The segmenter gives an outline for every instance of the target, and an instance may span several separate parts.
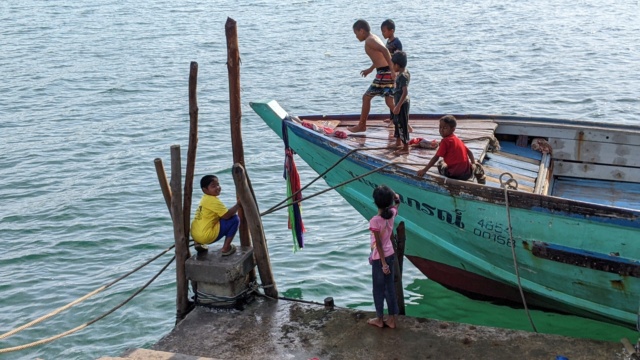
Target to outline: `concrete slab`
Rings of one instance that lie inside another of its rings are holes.
[[[243,311],[233,310],[218,310],[198,307],[193,311],[166,336],[154,345],[152,349],[198,356],[231,359],[415,359],[492,359],[496,360],[531,359],[553,360],[560,354],[570,359],[622,359],[622,344],[477,326],[400,316],[397,329],[372,327],[366,323],[373,313],[347,309],[327,309],[321,305],[281,300],[277,301],[259,298]]]
[[[199,295],[198,302],[203,303],[222,304],[228,302],[233,302],[233,298],[245,293],[248,289],[251,281],[250,274],[255,265],[252,247],[238,247],[234,254],[227,256],[222,256],[220,251],[210,251],[198,253],[187,260],[185,265],[186,275],[187,279],[197,284],[197,290]]]

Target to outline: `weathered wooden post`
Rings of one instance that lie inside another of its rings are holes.
[[[155,167],[161,190],[165,201],[170,214],[172,213],[171,206],[171,200],[172,196],[171,192],[162,160],[159,158],[155,158],[154,163]]]
[[[242,119],[240,88],[240,61],[237,31],[237,24],[235,20],[228,17],[225,26],[225,31],[227,43],[227,63],[229,83],[230,110],[231,135],[233,158],[234,164],[238,163],[245,167],[241,128],[241,117]],[[239,232],[240,238],[240,242],[242,246],[251,246],[250,234],[249,234],[247,221],[244,213],[244,209],[240,209],[238,213],[240,220]]]
[[[192,202],[193,185],[198,137],[198,121],[197,88],[197,84],[198,62],[191,62],[190,66],[189,85],[188,93],[189,97],[189,104],[190,126],[186,168],[184,190],[183,218],[185,239],[188,245],[190,229],[190,214]],[[187,246],[187,255],[191,255]]]
[[[266,240],[260,214],[254,197],[247,180],[244,168],[241,164],[235,163],[232,171],[237,193],[249,224],[249,228],[255,257],[265,294],[272,298],[277,299],[278,293],[276,285],[273,277]]]
[[[171,148],[171,179],[170,181],[172,193],[171,202],[171,209],[174,232],[176,263],[176,269],[177,291],[176,306],[177,310],[176,315],[176,324],[184,318],[189,310],[188,295],[188,286],[185,269],[185,263],[189,256],[188,244],[184,232],[184,226],[182,206],[181,171],[180,145],[173,145]]]
[[[394,246],[394,250],[396,255],[395,269],[396,277],[394,280],[397,300],[399,309],[399,314],[402,315],[406,314],[405,310],[404,295],[402,280],[403,265],[403,261],[405,248],[406,237],[405,232],[405,226],[404,222],[401,222],[396,229],[396,241],[392,242]]]

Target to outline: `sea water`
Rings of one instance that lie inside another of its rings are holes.
[[[376,35],[383,20],[393,18],[408,58],[412,112],[505,114],[555,117],[640,125],[640,49],[636,38],[640,30],[638,1],[541,1],[407,1],[395,3],[375,1],[273,1],[93,0],[73,1],[11,0],[0,2],[0,297],[0,334],[10,330],[66,304],[111,281],[173,244],[171,221],[157,181],[153,160],[159,157],[170,171],[170,145],[181,144],[184,167],[189,128],[188,83],[190,61],[198,61],[199,138],[195,179],[212,172],[221,178],[222,200],[231,205],[235,200],[231,166],[225,24],[227,17],[237,20],[241,60],[243,131],[246,164],[262,211],[280,202],[287,192],[283,178],[283,144],[249,108],[249,101],[276,100],[291,114],[359,113],[362,94],[372,80],[358,75],[371,64],[350,28],[359,17],[369,21]],[[303,202],[306,247],[295,254],[284,210],[263,217],[275,279],[282,296],[318,302],[331,295],[339,306],[373,311],[369,274],[367,222],[334,191]],[[173,265],[148,288],[121,309],[81,331],[52,343],[1,356],[5,358],[88,359],[119,354],[128,347],[149,347],[172,329],[175,319],[175,269]],[[404,283],[408,315],[528,330],[529,322],[524,310],[470,300],[424,278],[409,262],[405,262]],[[98,317],[137,290],[170,259],[169,254],[107,290],[45,322],[1,341],[0,348],[16,346],[59,334]],[[550,333],[617,341],[624,336],[635,339],[637,332],[577,317],[531,311],[538,330]],[[297,157],[302,184],[310,182],[317,175]],[[327,187],[321,180],[304,192],[309,195]],[[374,100],[372,112],[386,112],[382,100]],[[195,207],[201,195],[196,183],[193,202]]]

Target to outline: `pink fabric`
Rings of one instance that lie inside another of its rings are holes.
[[[390,238],[393,231],[394,220],[397,214],[397,208],[393,207],[390,209],[393,213],[392,219],[383,219],[380,215],[376,215],[370,220],[369,229],[371,231],[370,242],[372,253],[371,259],[374,260],[380,259],[380,255],[377,250],[376,245],[376,240],[373,231],[379,231],[385,258],[393,254],[394,254],[393,245]]]

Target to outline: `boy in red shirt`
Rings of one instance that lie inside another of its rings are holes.
[[[445,115],[439,121],[439,133],[443,138],[435,155],[425,167],[416,174],[421,177],[442,157],[444,164],[438,165],[439,173],[450,178],[462,180],[467,180],[475,174],[478,184],[486,184],[486,179],[481,165],[475,161],[473,154],[459,138],[454,133],[457,123],[455,117],[451,115]]]

